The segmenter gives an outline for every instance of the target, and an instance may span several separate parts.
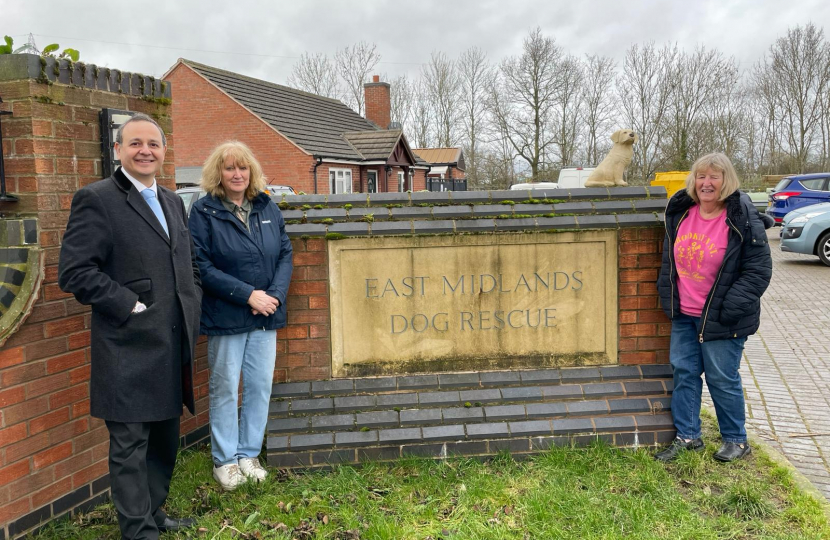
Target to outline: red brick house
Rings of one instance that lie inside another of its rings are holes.
[[[339,101],[182,59],[179,60],[162,79],[171,83],[174,101],[172,116],[176,141],[175,168],[200,167],[216,144],[232,138],[248,144],[261,163],[270,183],[292,186],[297,192],[320,193],[414,191],[426,189],[426,173],[430,165],[414,155],[401,129],[390,129],[390,86],[375,76],[373,82],[365,84],[367,118],[363,118]]]

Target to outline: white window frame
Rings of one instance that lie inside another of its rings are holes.
[[[352,193],[352,170],[345,168],[329,168],[330,188],[330,192],[333,194],[339,194]],[[338,185],[339,183],[342,189],[338,190]]]
[[[404,187],[405,175],[403,171],[398,171],[397,173],[398,185],[398,192],[404,192]]]

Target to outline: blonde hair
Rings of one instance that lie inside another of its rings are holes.
[[[686,179],[686,191],[696,204],[700,204],[695,188],[695,180],[698,173],[710,169],[719,172],[723,175],[723,181],[720,195],[718,200],[723,201],[739,189],[740,183],[737,173],[733,165],[727,156],[722,153],[709,153],[697,159],[692,166],[690,173]]]
[[[210,195],[223,200],[227,195],[221,183],[223,166],[226,160],[232,158],[235,164],[248,167],[250,173],[249,184],[245,192],[246,199],[251,200],[264,190],[268,180],[264,175],[260,164],[256,159],[248,146],[238,141],[228,141],[221,144],[214,149],[203,165],[200,186]]]

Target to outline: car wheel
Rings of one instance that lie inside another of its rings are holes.
[[[817,246],[817,254],[823,264],[830,266],[830,230],[819,239]]]

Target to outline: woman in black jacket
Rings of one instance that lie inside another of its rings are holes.
[[[744,457],[751,452],[745,429],[745,407],[739,368],[746,337],[758,331],[760,316],[760,298],[768,286],[772,271],[771,257],[764,224],[749,197],[739,191],[739,181],[731,161],[720,152],[703,156],[696,161],[686,181],[686,189],[678,192],[669,200],[665,214],[666,236],[664,243],[662,266],[657,285],[663,309],[672,321],[670,354],[674,383],[671,408],[677,436],[670,446],[654,456],[661,461],[669,461],[685,450],[702,451],[700,412],[703,372],[715,407],[723,443],[713,458],[726,462]]]
[[[204,164],[201,185],[208,195],[195,203],[190,213],[189,223],[203,286],[201,333],[208,335],[208,344],[211,450],[214,463],[213,476],[223,489],[231,491],[247,480],[262,481],[268,474],[258,460],[266,426],[276,353],[276,329],[286,326],[285,302],[293,267],[291,246],[280,210],[263,190],[266,183],[261,167],[246,145],[238,142],[227,142],[216,148]],[[244,383],[241,413],[237,414],[239,375]]]

